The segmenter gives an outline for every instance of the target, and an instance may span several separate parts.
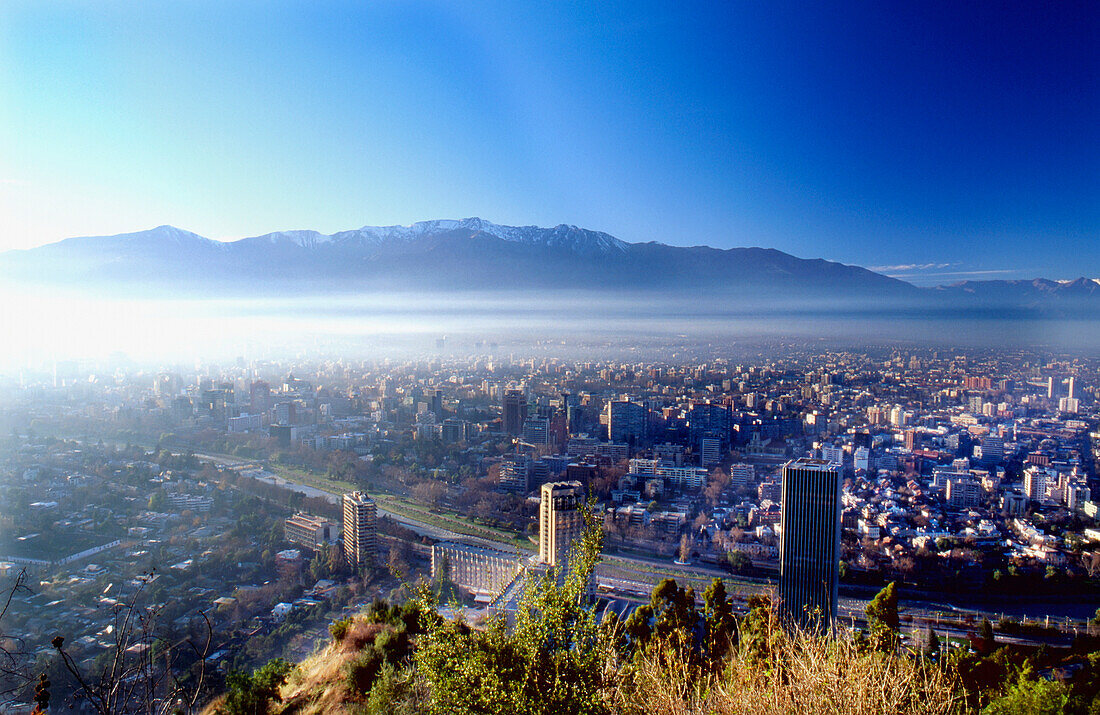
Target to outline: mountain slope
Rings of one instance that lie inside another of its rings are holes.
[[[117,236],[76,238],[25,251],[13,251],[0,255],[0,274],[11,280],[40,283],[79,283],[92,288],[139,288],[181,293],[289,292],[400,290],[449,290],[478,291],[552,289],[624,290],[685,295],[741,296],[781,300],[838,299],[914,300],[921,292],[909,284],[857,267],[821,260],[804,260],[772,249],[744,248],[677,247],[658,243],[629,244],[607,234],[566,225],[551,228],[502,226],[477,218],[420,222],[407,226],[368,227],[327,235],[312,231],[284,231],[222,243],[168,226]]]

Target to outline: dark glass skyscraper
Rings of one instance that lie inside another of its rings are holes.
[[[800,458],[787,463],[782,470],[779,612],[785,618],[806,628],[815,629],[831,626],[836,617],[838,568],[840,554],[841,466],[821,459]]]
[[[504,392],[502,416],[503,430],[508,434],[519,437],[522,433],[523,423],[527,416],[527,399],[523,390],[508,389]]]

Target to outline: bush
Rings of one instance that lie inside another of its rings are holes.
[[[329,627],[329,631],[335,643],[339,643],[343,641],[347,634],[351,620],[350,618],[344,618],[331,623]]]
[[[228,692],[225,699],[216,711],[219,715],[265,715],[270,712],[271,703],[281,701],[279,689],[293,669],[292,665],[280,657],[272,660],[251,674],[236,672],[230,673],[226,680]]]
[[[345,666],[345,686],[354,696],[358,697],[369,693],[384,663],[382,651],[373,645],[364,649]]]

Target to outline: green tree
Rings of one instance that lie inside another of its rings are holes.
[[[601,554],[603,532],[590,507],[584,511],[586,525],[565,574],[555,567],[544,578],[532,578],[519,600],[514,628],[508,629],[502,617],[493,619],[484,630],[472,630],[459,620],[445,621],[434,619],[436,602],[429,589],[421,589],[423,635],[419,641],[414,661],[430,687],[429,711],[436,713],[481,712],[567,713],[602,713],[608,709],[600,693],[610,649],[601,634],[588,593],[594,568]]]
[[[226,681],[228,691],[225,700],[217,709],[218,715],[267,715],[271,710],[271,704],[282,701],[278,690],[293,669],[292,665],[281,658],[275,658],[250,674],[235,671],[229,674]]]
[[[723,581],[715,577],[704,593],[704,622],[706,630],[706,648],[707,656],[716,666],[719,659],[726,654],[731,647],[736,625],[732,604],[727,594]]]
[[[898,644],[898,633],[900,626],[900,619],[898,611],[898,601],[895,582],[889,582],[874,598],[865,609],[873,647],[877,650],[885,652],[892,652]]]
[[[750,557],[741,550],[733,549],[727,552],[727,562],[732,573],[737,574],[745,574],[750,572],[753,567],[753,563]]]
[[[996,641],[992,624],[988,619],[983,617],[979,629],[979,636],[982,641],[982,646],[985,652],[990,652],[994,649]]]
[[[941,647],[940,639],[937,633],[929,626],[925,639],[924,650],[925,657],[935,657],[939,655]]]
[[[1070,689],[1063,683],[1056,681],[1050,681],[1040,678],[1036,680],[1030,679],[1030,671],[1026,669],[1020,674],[1016,683],[1012,685],[1004,695],[991,701],[981,712],[985,715],[1016,715],[1024,713],[1031,715],[1055,715],[1065,712],[1070,696]]]

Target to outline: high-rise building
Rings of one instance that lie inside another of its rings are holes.
[[[782,469],[779,611],[782,616],[806,628],[831,627],[836,617],[841,525],[841,471],[840,466],[823,460],[801,458],[787,463]]]
[[[505,455],[502,459],[499,474],[499,482],[502,489],[509,492],[522,495],[528,491],[530,484],[531,461],[526,454],[519,453],[511,455]]]
[[[608,438],[609,442],[624,443],[636,445],[644,441],[647,433],[647,409],[642,405],[628,401],[608,401],[606,408],[606,417],[608,432]]]
[[[523,424],[523,441],[534,445],[545,446],[551,443],[550,420],[545,418],[535,417],[528,417]]]
[[[1004,454],[1004,438],[999,436],[987,435],[981,439],[981,459],[983,464],[987,466],[991,466],[999,464],[1003,460]]]
[[[735,489],[742,489],[755,481],[755,468],[752,464],[742,463],[735,463],[730,466],[731,486]]]
[[[705,468],[718,464],[721,459],[721,440],[717,438],[702,438],[700,441],[700,465]]]
[[[451,418],[443,420],[441,432],[442,440],[446,443],[455,443],[467,440],[467,435],[468,425],[466,421],[458,419]]]
[[[950,506],[954,508],[969,508],[976,507],[980,503],[981,493],[979,482],[968,475],[948,478],[946,482],[945,498]]]
[[[503,398],[503,430],[508,434],[515,436],[521,435],[524,421],[527,416],[527,401],[523,390],[510,389],[505,391]]]
[[[581,506],[583,501],[584,487],[580,482],[550,482],[541,487],[540,518],[539,561],[550,566],[567,566],[571,549],[583,532],[584,522]]]
[[[271,391],[269,383],[259,380],[251,383],[249,387],[250,407],[252,413],[261,414],[270,409],[271,405]]]
[[[345,557],[349,564],[356,568],[373,566],[376,554],[376,518],[377,512],[375,502],[364,493],[358,491],[343,495],[343,536]]]

